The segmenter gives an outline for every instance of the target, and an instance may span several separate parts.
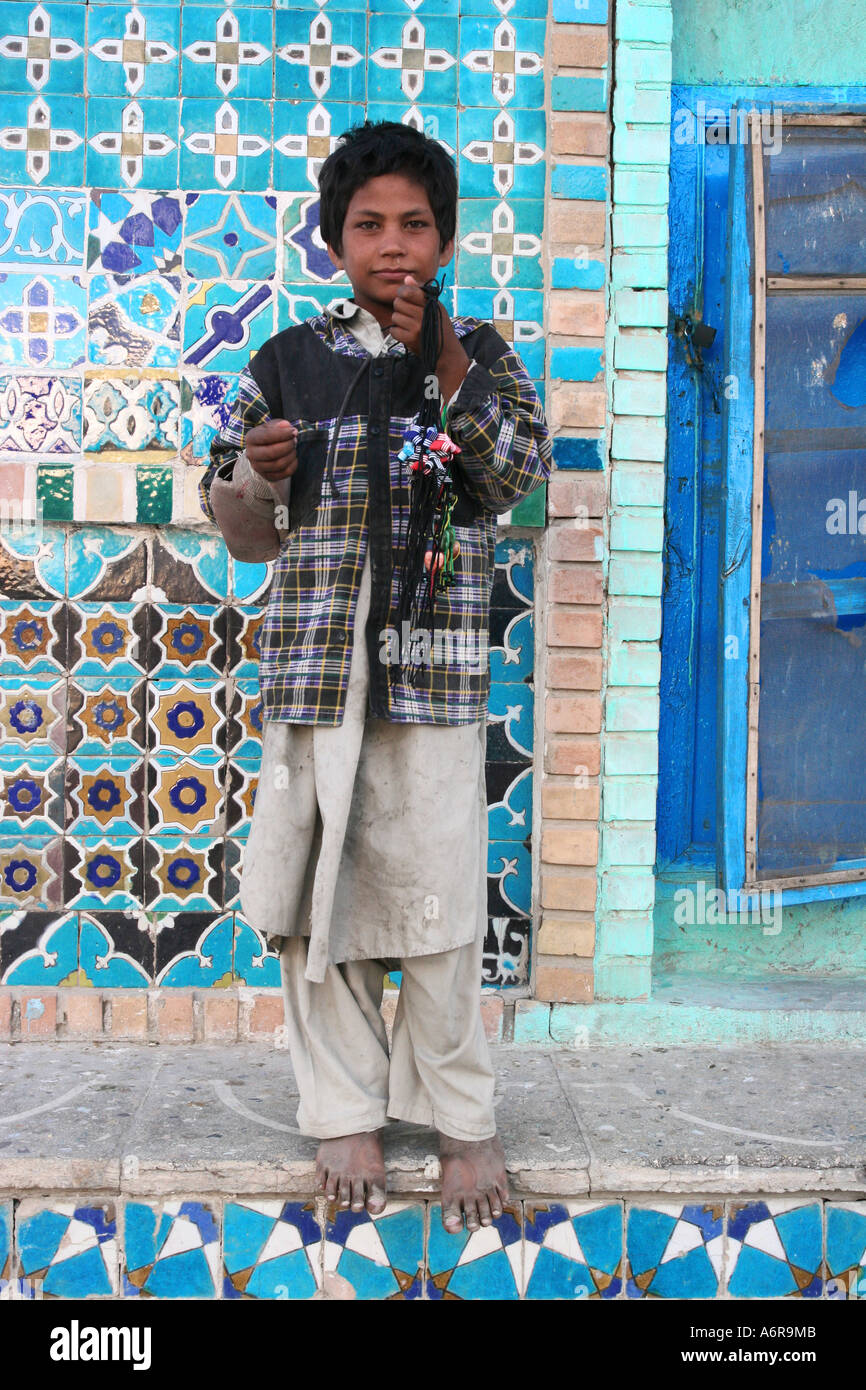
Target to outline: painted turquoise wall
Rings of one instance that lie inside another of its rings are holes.
[[[862,0],[673,0],[673,81],[685,83],[748,83],[829,84],[862,82],[866,57],[866,6]]]

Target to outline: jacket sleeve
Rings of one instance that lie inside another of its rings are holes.
[[[235,559],[249,563],[273,560],[279,553],[286,528],[278,527],[277,505],[288,503],[288,481],[272,486],[252,469],[243,447],[245,436],[250,429],[270,418],[268,406],[251,373],[247,370],[240,375],[238,396],[227,421],[212,443],[209,464],[199,484],[199,495],[203,511],[221,530],[229,551]]]
[[[479,337],[470,354],[473,364],[447,414],[447,429],[462,451],[456,458],[468,493],[486,509],[497,513],[509,510],[549,477],[552,463],[551,438],[539,397],[518,354],[487,324],[487,332]]]

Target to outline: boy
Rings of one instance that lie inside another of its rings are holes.
[[[487,813],[484,772],[488,691],[487,637],[497,513],[509,509],[550,475],[551,444],[540,402],[519,358],[489,324],[468,316],[451,319],[438,301],[442,345],[432,386],[448,409],[445,429],[461,450],[451,466],[455,489],[455,582],[436,596],[433,653],[415,683],[394,677],[390,642],[409,507],[411,474],[399,451],[431,385],[419,362],[424,286],[453,255],[457,192],[454,164],[438,143],[403,125],[384,121],[350,129],[320,169],[320,232],[332,261],[349,276],[354,294],[266,342],[240,378],[238,399],[201,484],[202,508],[220,525],[231,553],[241,560],[277,560],[261,639],[262,763],[240,889],[244,915],[271,942],[278,937],[289,1046],[300,1095],[298,1126],[321,1141],[316,1160],[320,1188],[342,1207],[379,1214],[386,1203],[383,1131],[388,1118],[436,1126],[440,1143],[443,1223],[448,1231],[489,1225],[509,1198],[504,1155],[495,1131],[492,1066],[480,1017],[481,956],[486,928]],[[385,971],[400,968],[402,980],[390,1052],[380,1009]]]

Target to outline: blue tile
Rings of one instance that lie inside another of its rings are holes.
[[[177,97],[179,92],[180,7],[152,4],[141,10],[124,4],[89,5],[87,86],[89,95],[143,97]]]
[[[489,108],[462,110],[459,121],[460,156],[458,169],[460,197],[464,198],[490,196],[543,199],[545,192],[545,118],[543,110],[510,109],[498,110]]]
[[[524,841],[532,832],[532,768],[513,764],[496,764],[510,780],[496,801],[488,801],[488,830],[490,841],[513,840]]]
[[[280,989],[281,977],[278,954],[268,949],[263,939],[253,928],[239,917],[235,929],[233,956],[233,976],[235,981],[251,987]]]
[[[48,376],[15,375],[0,377],[0,449],[8,453],[66,456],[78,453],[81,449],[82,431],[82,387],[80,379],[66,376]]]
[[[93,96],[88,103],[87,181],[90,185],[107,188],[173,189],[177,187],[180,104],[177,99],[119,99]]]
[[[603,353],[601,348],[592,348],[576,346],[553,347],[551,352],[550,371],[552,377],[562,380],[591,382],[597,380],[603,371]]]
[[[86,216],[86,195],[81,191],[52,190],[36,193],[31,189],[11,189],[0,192],[0,263],[27,266],[59,265],[66,266],[83,265]]]
[[[210,447],[219,430],[223,428],[229,418],[238,387],[238,375],[207,374],[200,376],[186,376],[183,381],[181,427],[181,454],[186,464],[206,465],[209,460]]]
[[[726,1267],[728,1292],[734,1297],[757,1298],[789,1295],[804,1298],[821,1297],[823,1290],[821,1271],[822,1239],[822,1210],[819,1202],[806,1203],[793,1199],[769,1198],[763,1201],[731,1203],[729,1207]]]
[[[74,977],[78,961],[78,939],[79,925],[77,912],[68,912],[46,927],[45,939],[26,952],[16,947],[15,927],[7,923],[3,948],[5,961],[8,953],[10,964],[4,971],[2,982],[5,986],[33,986],[52,987]],[[9,896],[9,883],[5,882],[0,885],[3,900]]]
[[[184,268],[190,276],[201,279],[270,279],[276,272],[276,199],[274,195],[187,193],[185,200],[184,250]]]
[[[531,759],[533,742],[534,701],[532,688],[526,683],[508,684],[497,682],[491,685],[488,706],[488,756],[498,761],[519,763]],[[526,619],[517,619],[516,627],[521,625]]]
[[[231,981],[233,928],[231,914],[224,914],[213,926],[208,926],[194,949],[177,955],[157,977],[156,984],[162,987],[197,987],[202,988],[227,985]]]
[[[607,96],[606,83],[603,78],[571,77],[553,76],[551,80],[551,103],[553,111],[605,111],[607,107]]]
[[[391,1202],[382,1215],[373,1217],[367,1212],[338,1211],[331,1214],[326,1226],[324,1252],[325,1281],[334,1274],[349,1284],[356,1298],[368,1300],[388,1299],[407,1300],[421,1297],[424,1244],[424,1204]]]
[[[534,646],[533,613],[515,614],[497,609],[491,609],[490,620],[490,668],[492,688],[499,686],[513,687],[519,683],[532,681],[534,670]],[[531,711],[529,712],[530,724],[524,723],[525,711],[519,714],[515,732],[520,735],[515,745],[522,750],[530,747]],[[524,698],[512,690],[522,708],[526,705]]]
[[[32,92],[26,95],[4,95],[5,142],[0,148],[0,185],[41,185],[45,183],[62,187],[81,187],[84,183],[85,153],[85,101],[83,96],[36,95]]]
[[[469,108],[505,106],[528,108],[542,108],[544,104],[544,49],[546,25],[544,19],[508,18],[495,25],[485,18],[466,17],[460,21],[460,53],[459,106]]]
[[[562,198],[604,201],[607,196],[608,185],[606,168],[602,166],[558,164],[554,167],[551,177],[551,193],[553,197]]]
[[[111,1202],[77,1207],[70,1203],[58,1202],[38,1208],[39,1199],[26,1199],[19,1208],[16,1235],[22,1274],[31,1279],[40,1279],[43,1293],[58,1298],[84,1298],[117,1294],[117,1237],[114,1207]]]
[[[330,4],[327,10],[308,9],[287,11],[277,10],[275,14],[275,45],[276,49],[275,94],[282,99],[310,99],[364,104],[366,97],[366,14],[348,11],[330,13]]]
[[[107,366],[172,367],[178,364],[180,352],[180,302],[181,282],[179,276],[151,275],[128,276],[94,275],[90,284],[88,356],[91,363]]]
[[[826,1262],[828,1278],[826,1290],[828,1297],[866,1298],[866,1202],[839,1203],[827,1202],[826,1207]]]
[[[552,275],[552,288],[557,289],[561,288],[600,289],[604,288],[606,271],[603,262],[590,259],[583,248],[574,258],[558,257],[553,258]]]
[[[322,243],[319,231],[319,199],[317,194],[307,193],[286,197],[280,232],[283,244],[282,280],[288,283],[305,283],[310,280],[333,286],[334,297],[345,291],[351,292],[349,280],[345,273],[335,267]]]
[[[63,4],[31,4],[5,0],[2,18],[3,36],[0,40],[0,52],[6,67],[3,84],[6,90],[36,93],[84,93],[84,60],[85,8]]]
[[[86,321],[86,290],[79,276],[44,275],[0,273],[0,295],[5,304],[0,314],[0,362],[12,365],[61,368],[80,364],[84,358],[84,333]]]
[[[436,15],[425,20],[408,14],[398,20],[392,15],[372,13],[369,18],[368,59],[368,97],[375,101],[405,101],[410,104],[423,98],[425,102],[446,105],[457,105],[457,75],[458,29],[457,18]]]
[[[541,289],[543,281],[540,257],[542,248],[543,200],[517,200],[505,203],[482,198],[460,203],[458,223],[458,274],[461,285]]]
[[[273,188],[296,192],[317,190],[319,170],[327,155],[336,145],[339,135],[363,119],[357,107],[350,103],[329,102],[327,106],[311,101],[284,101],[276,99],[273,106]]]
[[[144,1295],[165,1298],[217,1298],[220,1283],[219,1264],[219,1226],[213,1208],[205,1201],[168,1201],[161,1204],[127,1201],[125,1205],[125,1243],[122,1293],[132,1297]]]
[[[603,453],[604,441],[599,439],[573,438],[558,436],[553,440],[553,456],[555,468],[563,469],[602,470],[604,466]]]
[[[187,293],[187,307],[184,328],[184,362],[189,367],[218,371],[239,372],[246,367],[252,354],[274,333],[273,288],[266,282],[190,281]]]
[[[79,961],[79,984],[88,983],[97,988],[146,988],[150,983],[150,977],[139,962],[123,952],[116,949],[115,944],[107,930],[86,914],[82,914],[79,936]]]
[[[606,25],[608,20],[608,0],[553,0],[553,17],[556,22],[565,23],[572,23]]]
[[[713,1298],[717,1296],[722,1265],[723,1230],[723,1208],[697,1204],[660,1204],[651,1208],[630,1206],[627,1219],[627,1253],[630,1270],[627,1291],[628,1297]]]
[[[273,94],[272,16],[267,10],[234,6],[228,9],[224,7],[199,7],[184,16],[182,46],[181,86],[184,97],[205,97],[271,99]]]
[[[322,1236],[312,1203],[251,1200],[226,1203],[224,1214],[224,1258],[223,1298],[243,1298],[311,1299],[321,1283],[320,1261]]]
[[[465,288],[461,285],[456,290],[456,313],[477,317],[489,323],[520,356],[529,375],[534,379],[544,376],[546,336],[544,330],[544,311],[543,294],[537,290],[505,288],[501,289]]]
[[[530,1299],[606,1299],[619,1297],[623,1287],[623,1258],[622,1211],[619,1203],[600,1204],[575,1202],[542,1204],[526,1202],[524,1213],[524,1268],[525,1298]]]
[[[12,1278],[12,1201],[1,1201],[0,1206],[0,1280],[6,1281]]]
[[[498,1300],[511,1301],[519,1299],[522,1274],[521,1216],[518,1208],[508,1209],[488,1227],[473,1233],[465,1231],[455,1234],[446,1233],[441,1222],[440,1205],[431,1205],[429,1213],[430,1225],[428,1243],[426,1292],[428,1299]]]
[[[182,107],[182,147],[180,159],[180,184],[185,189],[235,188],[247,191],[269,188],[271,161],[271,105],[264,101],[236,100],[233,95],[231,100],[190,99],[185,96]]]
[[[500,842],[490,841],[488,845],[488,916],[528,916],[531,911],[532,884],[530,851],[521,843],[506,840]]]
[[[183,223],[180,195],[94,189],[91,195],[87,257],[88,269],[118,275],[169,274],[180,269],[180,251]]]

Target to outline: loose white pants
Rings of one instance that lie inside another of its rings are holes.
[[[389,1050],[385,1025],[380,1013],[387,963],[382,960],[349,961],[328,966],[322,983],[305,978],[308,937],[284,937],[280,959],[289,1048],[300,1096],[297,1122],[303,1133],[321,1139],[382,1128],[387,1117],[433,1127],[450,1137],[472,1141],[494,1136],[494,1075],[480,1011],[482,937],[473,942],[441,953],[401,959],[402,981]]]

